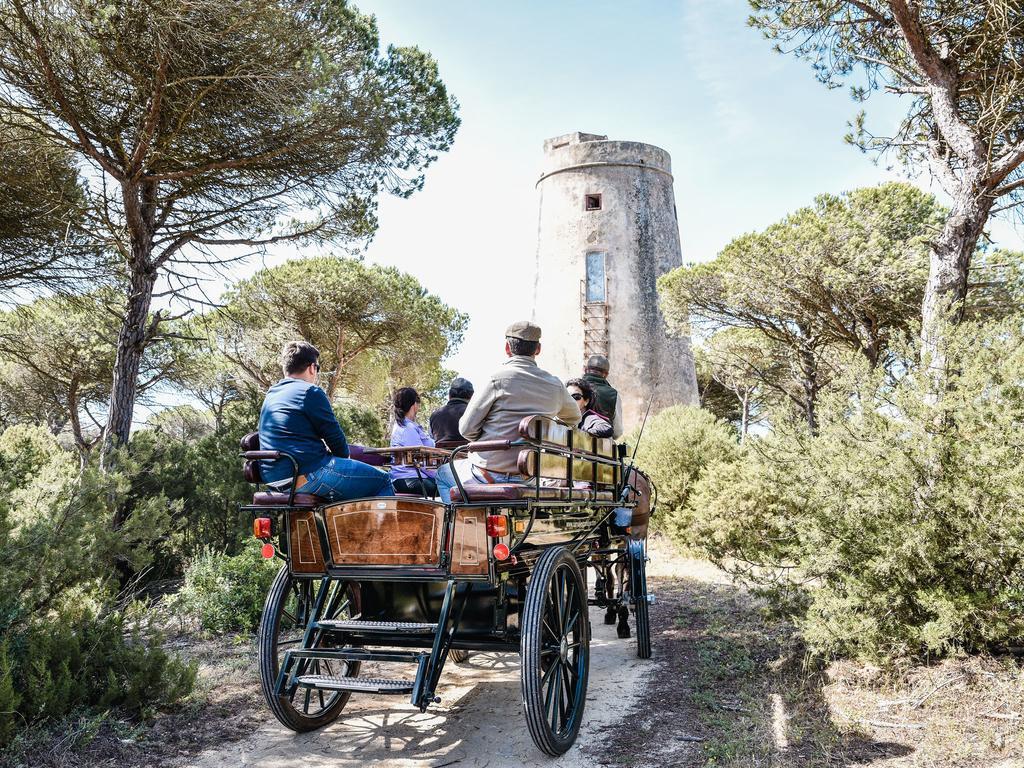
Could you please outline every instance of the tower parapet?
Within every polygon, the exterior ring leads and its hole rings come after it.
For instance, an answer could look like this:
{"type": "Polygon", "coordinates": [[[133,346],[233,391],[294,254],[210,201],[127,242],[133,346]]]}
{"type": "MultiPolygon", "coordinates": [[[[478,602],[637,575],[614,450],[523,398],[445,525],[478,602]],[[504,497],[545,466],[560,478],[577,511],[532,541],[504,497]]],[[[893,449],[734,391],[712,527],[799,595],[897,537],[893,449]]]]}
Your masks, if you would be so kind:
{"type": "Polygon", "coordinates": [[[613,367],[609,378],[620,391],[627,429],[638,424],[653,393],[655,410],[675,404],[698,404],[695,374],[689,340],[668,335],[658,303],[656,278],[682,263],[670,155],[661,148],[638,142],[608,140],[606,136],[576,132],[545,140],[543,169],[537,183],[540,199],[533,316],[544,330],[542,365],[558,375],[577,376],[588,354],[607,354],[613,367]]]}

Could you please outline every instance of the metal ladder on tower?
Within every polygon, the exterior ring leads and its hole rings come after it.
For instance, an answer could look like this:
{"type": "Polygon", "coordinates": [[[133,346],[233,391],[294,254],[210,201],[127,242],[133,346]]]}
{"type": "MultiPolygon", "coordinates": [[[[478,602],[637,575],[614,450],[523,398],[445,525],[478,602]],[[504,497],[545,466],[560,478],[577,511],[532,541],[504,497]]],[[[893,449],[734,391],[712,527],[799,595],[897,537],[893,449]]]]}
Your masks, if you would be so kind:
{"type": "Polygon", "coordinates": [[[607,356],[609,352],[609,306],[607,301],[587,301],[587,287],[586,280],[582,280],[580,286],[580,296],[581,318],[584,334],[584,358],[597,354],[607,356]]]}

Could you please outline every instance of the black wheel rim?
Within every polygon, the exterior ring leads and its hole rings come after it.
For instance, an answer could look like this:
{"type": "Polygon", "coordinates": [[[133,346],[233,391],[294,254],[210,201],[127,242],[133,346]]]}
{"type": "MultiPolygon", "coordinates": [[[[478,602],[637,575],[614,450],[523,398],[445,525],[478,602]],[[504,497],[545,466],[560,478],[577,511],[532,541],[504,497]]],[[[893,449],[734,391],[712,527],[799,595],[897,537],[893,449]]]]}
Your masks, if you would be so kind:
{"type": "MultiPolygon", "coordinates": [[[[352,607],[350,591],[346,582],[333,580],[323,587],[316,581],[290,579],[280,603],[275,645],[275,675],[280,669],[287,651],[301,648],[305,631],[310,621],[318,590],[322,588],[328,589],[320,619],[343,619],[352,617],[352,607]]],[[[287,700],[292,709],[305,718],[315,718],[334,706],[344,692],[319,690],[298,687],[281,697],[287,700]]],[[[299,661],[297,674],[337,677],[353,675],[352,662],[315,659],[299,661]]],[[[318,631],[311,636],[310,648],[337,646],[337,638],[318,631]]]]}
{"type": "Polygon", "coordinates": [[[553,734],[562,738],[574,733],[585,682],[586,659],[584,601],[582,601],[577,581],[568,565],[562,564],[555,571],[548,585],[544,612],[541,624],[541,693],[544,704],[544,716],[553,734]]]}

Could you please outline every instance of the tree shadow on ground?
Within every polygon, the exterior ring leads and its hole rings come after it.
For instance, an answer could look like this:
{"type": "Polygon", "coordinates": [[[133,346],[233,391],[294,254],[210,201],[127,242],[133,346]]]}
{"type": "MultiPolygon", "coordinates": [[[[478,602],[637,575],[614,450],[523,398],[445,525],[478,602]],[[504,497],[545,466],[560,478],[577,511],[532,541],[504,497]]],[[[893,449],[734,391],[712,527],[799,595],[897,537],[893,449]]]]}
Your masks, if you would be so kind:
{"type": "Polygon", "coordinates": [[[898,741],[879,741],[862,732],[835,724],[824,694],[827,681],[823,668],[807,663],[788,623],[766,619],[757,600],[739,587],[685,578],[652,581],[651,590],[658,598],[651,610],[655,671],[631,712],[599,750],[587,750],[598,764],[621,766],[695,766],[815,768],[880,765],[888,759],[912,754],[913,747],[898,741]]]}

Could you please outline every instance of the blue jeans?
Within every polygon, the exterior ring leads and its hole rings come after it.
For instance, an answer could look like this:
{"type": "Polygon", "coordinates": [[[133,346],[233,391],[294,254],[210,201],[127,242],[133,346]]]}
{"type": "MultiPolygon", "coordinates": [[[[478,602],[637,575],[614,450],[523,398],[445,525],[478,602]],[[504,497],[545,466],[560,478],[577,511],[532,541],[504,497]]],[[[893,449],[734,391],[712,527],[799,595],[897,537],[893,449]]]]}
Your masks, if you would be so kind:
{"type": "Polygon", "coordinates": [[[351,459],[332,457],[324,467],[306,476],[306,483],[299,488],[297,492],[324,497],[332,501],[339,501],[376,496],[393,496],[394,492],[388,473],[370,465],[351,459]]]}
{"type": "MultiPolygon", "coordinates": [[[[451,503],[450,490],[457,487],[451,461],[438,469],[435,480],[437,485],[439,498],[445,503],[451,503]]],[[[469,459],[462,459],[455,462],[459,478],[463,484],[485,484],[489,482],[472,464],[469,459]]],[[[495,483],[511,483],[522,482],[522,475],[488,471],[495,483]]]]}

